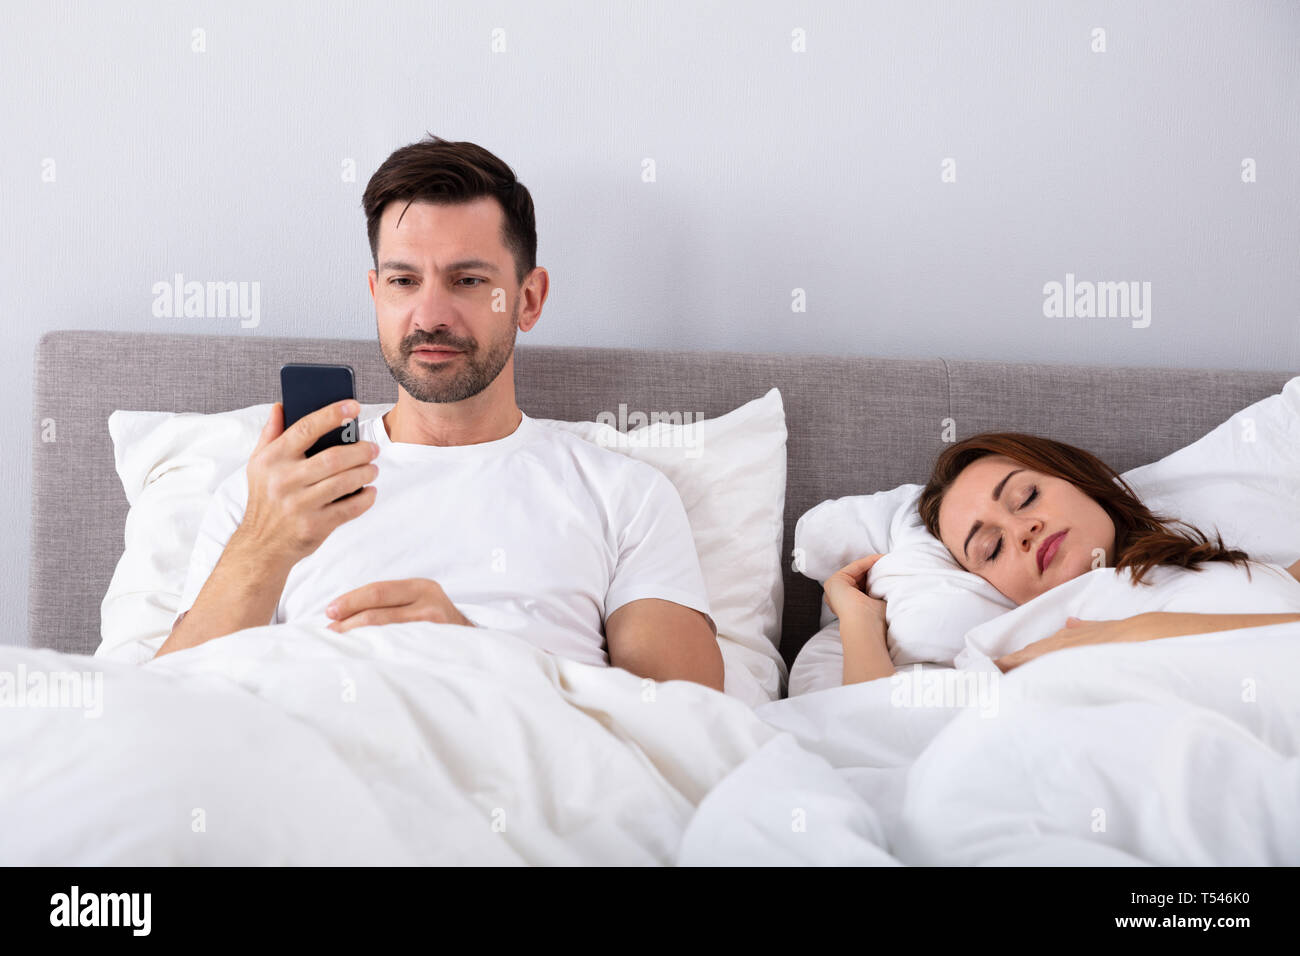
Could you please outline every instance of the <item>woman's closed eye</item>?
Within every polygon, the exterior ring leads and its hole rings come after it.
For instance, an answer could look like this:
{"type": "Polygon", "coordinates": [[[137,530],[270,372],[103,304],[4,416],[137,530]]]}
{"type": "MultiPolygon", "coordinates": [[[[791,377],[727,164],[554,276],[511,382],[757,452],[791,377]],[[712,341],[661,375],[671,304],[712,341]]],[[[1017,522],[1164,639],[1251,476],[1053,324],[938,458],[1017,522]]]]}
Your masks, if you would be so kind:
{"type": "MultiPolygon", "coordinates": [[[[1034,501],[1038,494],[1038,490],[1036,486],[1031,486],[1031,492],[1016,510],[1022,509],[1034,501]]],[[[1003,538],[999,536],[996,546],[992,552],[986,560],[986,562],[992,562],[997,558],[1002,548],[1003,538]]]]}

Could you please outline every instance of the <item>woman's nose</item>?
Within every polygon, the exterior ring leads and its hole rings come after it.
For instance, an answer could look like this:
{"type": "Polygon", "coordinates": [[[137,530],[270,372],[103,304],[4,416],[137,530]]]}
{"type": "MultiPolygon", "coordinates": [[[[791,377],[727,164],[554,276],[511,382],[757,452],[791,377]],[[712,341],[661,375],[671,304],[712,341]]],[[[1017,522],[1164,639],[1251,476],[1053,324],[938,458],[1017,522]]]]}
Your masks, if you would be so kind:
{"type": "Polygon", "coordinates": [[[1036,537],[1041,531],[1043,527],[1043,523],[1041,519],[1035,518],[1029,521],[1024,527],[1020,536],[1020,546],[1023,551],[1027,551],[1031,548],[1036,537]]]}

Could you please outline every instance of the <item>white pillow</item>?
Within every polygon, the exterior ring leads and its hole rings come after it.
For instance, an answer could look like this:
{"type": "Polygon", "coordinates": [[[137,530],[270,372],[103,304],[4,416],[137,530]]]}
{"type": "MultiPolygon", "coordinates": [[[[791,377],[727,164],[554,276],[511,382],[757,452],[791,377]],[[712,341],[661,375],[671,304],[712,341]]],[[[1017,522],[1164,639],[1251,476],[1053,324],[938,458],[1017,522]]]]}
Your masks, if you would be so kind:
{"type": "MultiPolygon", "coordinates": [[[[782,599],[781,542],[786,470],[784,413],[779,390],[774,390],[720,418],[676,426],[660,423],[626,434],[598,423],[539,422],[571,431],[660,468],[678,489],[692,528],[726,668],[726,692],[755,705],[780,698],[787,670],[778,650],[782,599]]],[[[272,405],[265,404],[216,414],[116,411],[108,418],[117,470],[130,506],[126,524],[126,545],[102,604],[102,642],[95,654],[140,662],[149,659],[169,633],[178,610],[191,551],[215,488],[249,459],[272,405]]],[[[393,404],[363,405],[359,419],[365,421],[386,413],[393,404]]]]}
{"type": "MultiPolygon", "coordinates": [[[[273,406],[269,403],[215,414],[115,410],[107,420],[114,445],[115,465],[130,507],[125,525],[125,547],[101,605],[101,643],[95,654],[140,662],[149,659],[169,634],[178,610],[190,557],[203,517],[218,485],[248,460],[273,406]]],[[[390,405],[362,405],[361,420],[385,413],[390,405]]]]}
{"type": "Polygon", "coordinates": [[[791,698],[833,687],[843,686],[843,649],[838,619],[823,627],[804,644],[790,669],[787,694],[791,698]]]}
{"type": "Polygon", "coordinates": [[[1123,473],[1141,499],[1152,511],[1184,520],[1213,538],[1216,528],[1227,546],[1244,550],[1252,559],[1289,566],[1300,556],[1300,375],[1287,382],[1281,392],[1247,407],[1197,441],[1155,462],[1123,473]]]}
{"type": "MultiPolygon", "coordinates": [[[[838,620],[834,620],[817,632],[801,649],[790,670],[788,685],[789,698],[843,686],[843,648],[838,620]]],[[[955,669],[948,665],[921,662],[909,665],[908,670],[918,666],[922,671],[938,670],[947,671],[955,669]]]]}
{"type": "MultiPolygon", "coordinates": [[[[870,572],[868,593],[885,601],[890,653],[896,667],[919,662],[952,662],[966,631],[1016,606],[985,580],[957,566],[943,544],[927,532],[915,507],[923,485],[910,484],[872,495],[846,497],[821,503],[800,517],[795,530],[796,567],[820,583],[850,562],[871,553],[883,553],[870,572]]],[[[820,623],[824,627],[836,619],[824,601],[820,623]]]]}
{"type": "Polygon", "coordinates": [[[670,479],[681,497],[690,522],[726,667],[726,692],[756,705],[781,698],[787,670],[779,652],[783,588],[781,548],[786,477],[786,424],[780,391],[775,389],[723,416],[678,425],[659,421],[625,432],[604,423],[538,420],[658,468],[670,479]]]}
{"type": "MultiPolygon", "coordinates": [[[[898,665],[921,661],[951,664],[965,645],[965,633],[1016,607],[979,576],[962,570],[940,542],[924,529],[915,506],[922,485],[905,485],[889,491],[822,502],[799,519],[795,534],[795,555],[805,575],[820,582],[851,561],[870,553],[888,553],[875,564],[869,577],[868,593],[886,600],[891,659],[898,665]]],[[[1218,530],[1228,546],[1240,548],[1257,560],[1289,566],[1300,554],[1300,379],[1289,380],[1282,391],[1242,410],[1199,440],[1157,462],[1123,473],[1138,495],[1155,512],[1185,520],[1211,536],[1218,530]]],[[[822,626],[835,619],[823,602],[822,626]]]]}

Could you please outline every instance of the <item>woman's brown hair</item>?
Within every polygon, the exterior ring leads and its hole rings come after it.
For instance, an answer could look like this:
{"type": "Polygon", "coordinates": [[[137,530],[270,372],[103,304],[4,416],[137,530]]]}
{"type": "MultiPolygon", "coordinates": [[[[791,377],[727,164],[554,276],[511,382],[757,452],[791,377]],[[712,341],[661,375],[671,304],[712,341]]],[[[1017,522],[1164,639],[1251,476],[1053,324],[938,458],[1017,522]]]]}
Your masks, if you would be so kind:
{"type": "Polygon", "coordinates": [[[981,433],[954,444],[941,453],[918,502],[919,513],[928,531],[938,539],[938,514],[943,497],[959,475],[971,462],[989,455],[1003,455],[1032,470],[1068,481],[1099,504],[1115,524],[1115,569],[1129,568],[1135,585],[1157,565],[1170,565],[1197,570],[1197,565],[1209,561],[1224,561],[1245,566],[1249,575],[1249,557],[1244,551],[1227,548],[1219,534],[1213,542],[1196,528],[1180,520],[1152,513],[1117,472],[1091,453],[1065,443],[1021,433],[981,433]]]}

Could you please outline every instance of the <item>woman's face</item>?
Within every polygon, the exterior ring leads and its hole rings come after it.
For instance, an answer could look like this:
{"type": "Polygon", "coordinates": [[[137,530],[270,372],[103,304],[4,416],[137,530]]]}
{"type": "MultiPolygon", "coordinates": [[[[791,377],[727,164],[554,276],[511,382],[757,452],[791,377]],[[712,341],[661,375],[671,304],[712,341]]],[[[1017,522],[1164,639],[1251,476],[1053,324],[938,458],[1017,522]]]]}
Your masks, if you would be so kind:
{"type": "Polygon", "coordinates": [[[1115,533],[1114,522],[1098,503],[1066,480],[1036,472],[1004,456],[985,456],[971,463],[958,476],[941,501],[938,521],[941,540],[962,567],[984,578],[1011,600],[1020,605],[1056,586],[1100,566],[1113,566],[1115,533]]]}

